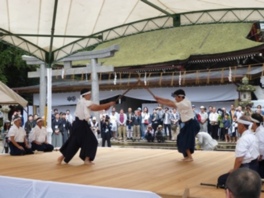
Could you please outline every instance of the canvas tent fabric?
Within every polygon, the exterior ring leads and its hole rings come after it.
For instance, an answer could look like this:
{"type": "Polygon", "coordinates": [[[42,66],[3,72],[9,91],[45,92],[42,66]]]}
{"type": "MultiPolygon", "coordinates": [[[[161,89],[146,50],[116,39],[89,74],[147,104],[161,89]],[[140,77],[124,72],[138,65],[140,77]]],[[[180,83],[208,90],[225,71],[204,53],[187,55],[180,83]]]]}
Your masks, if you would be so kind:
{"type": "MultiPolygon", "coordinates": [[[[258,8],[264,8],[264,2],[261,0],[239,0],[224,0],[220,1],[210,0],[205,1],[201,0],[103,0],[91,0],[87,1],[79,0],[51,0],[47,1],[39,0],[14,0],[10,1],[6,0],[0,0],[0,40],[21,48],[44,61],[57,61],[71,54],[94,44],[100,42],[98,35],[112,39],[119,37],[122,32],[126,31],[126,35],[134,34],[136,30],[152,31],[160,28],[166,28],[173,27],[173,19],[171,15],[192,12],[194,12],[187,17],[180,19],[182,24],[186,24],[191,21],[198,19],[203,23],[212,23],[212,21],[220,21],[220,20],[237,22],[237,18],[240,17],[251,15],[251,11],[244,9],[253,7],[258,8]],[[226,14],[223,18],[221,9],[235,9],[242,9],[237,14],[226,14]],[[200,16],[196,12],[203,10],[218,10],[220,11],[213,14],[200,16]],[[112,32],[101,33],[114,27],[121,27],[112,32]],[[144,20],[159,18],[156,22],[143,22],[144,20]],[[125,26],[123,25],[140,22],[133,26],[125,26]],[[52,51],[52,56],[48,54],[52,51]]],[[[263,14],[256,12],[250,20],[260,20],[263,14]]]]}
{"type": "Polygon", "coordinates": [[[0,104],[18,104],[22,106],[22,107],[26,107],[28,102],[23,98],[16,93],[6,85],[2,82],[0,80],[0,104]]]}

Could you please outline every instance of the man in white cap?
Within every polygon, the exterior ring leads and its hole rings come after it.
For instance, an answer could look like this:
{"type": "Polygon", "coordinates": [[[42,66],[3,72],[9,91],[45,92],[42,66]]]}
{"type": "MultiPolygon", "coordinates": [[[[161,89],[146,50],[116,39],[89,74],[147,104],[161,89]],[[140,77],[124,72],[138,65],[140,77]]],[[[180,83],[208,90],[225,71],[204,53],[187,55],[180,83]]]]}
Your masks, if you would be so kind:
{"type": "Polygon", "coordinates": [[[10,155],[17,156],[15,155],[20,155],[33,154],[32,150],[30,148],[26,139],[26,132],[21,126],[21,118],[19,115],[15,115],[13,118],[13,124],[10,129],[8,133],[10,150],[10,155]]]}
{"type": "Polygon", "coordinates": [[[88,89],[82,89],[80,95],[81,95],[80,99],[77,104],[75,114],[75,121],[73,122],[71,135],[66,142],[60,149],[60,151],[62,154],[57,160],[57,164],[61,164],[63,160],[66,164],[72,159],[80,148],[80,158],[88,165],[93,163],[91,162],[95,159],[98,143],[98,142],[88,123],[88,121],[91,115],[91,111],[100,111],[104,109],[108,109],[112,106],[114,106],[116,102],[114,101],[99,105],[94,103],[90,100],[91,98],[91,91],[88,89]]]}
{"type": "Polygon", "coordinates": [[[54,148],[53,145],[52,145],[47,142],[47,131],[45,127],[43,125],[43,119],[39,117],[39,118],[36,119],[36,125],[32,130],[32,131],[29,135],[29,139],[31,143],[31,148],[34,152],[36,150],[38,151],[49,152],[53,151],[54,148]]]}

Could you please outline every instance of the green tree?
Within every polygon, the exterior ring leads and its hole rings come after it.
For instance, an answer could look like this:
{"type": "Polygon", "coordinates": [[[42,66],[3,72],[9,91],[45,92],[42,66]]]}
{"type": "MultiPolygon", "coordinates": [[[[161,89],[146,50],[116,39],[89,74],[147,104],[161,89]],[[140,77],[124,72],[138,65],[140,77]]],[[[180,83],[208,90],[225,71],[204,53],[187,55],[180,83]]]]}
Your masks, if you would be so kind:
{"type": "Polygon", "coordinates": [[[37,66],[31,65],[27,65],[25,61],[22,60],[22,55],[26,55],[29,54],[20,49],[10,45],[0,42],[0,80],[5,83],[10,87],[20,87],[32,85],[39,83],[35,79],[31,79],[27,78],[27,74],[29,71],[33,71],[35,70],[37,66]]]}

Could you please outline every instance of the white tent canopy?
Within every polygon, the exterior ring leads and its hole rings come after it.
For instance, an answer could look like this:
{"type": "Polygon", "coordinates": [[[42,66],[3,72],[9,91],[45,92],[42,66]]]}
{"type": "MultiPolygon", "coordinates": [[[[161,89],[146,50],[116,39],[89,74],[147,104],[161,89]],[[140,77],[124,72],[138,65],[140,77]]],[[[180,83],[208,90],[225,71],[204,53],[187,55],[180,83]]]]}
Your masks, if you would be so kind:
{"type": "Polygon", "coordinates": [[[23,98],[16,93],[11,89],[3,83],[0,80],[0,104],[18,104],[24,107],[26,107],[28,102],[23,98]]]}
{"type": "Polygon", "coordinates": [[[180,24],[191,24],[199,19],[202,23],[206,23],[230,21],[237,21],[239,18],[245,21],[261,20],[262,16],[262,9],[264,6],[264,0],[224,0],[220,1],[210,0],[115,0],[44,0],[0,0],[0,40],[4,41],[27,51],[45,62],[50,61],[52,63],[79,50],[100,42],[99,35],[103,38],[104,41],[116,38],[122,35],[130,35],[139,32],[169,27],[173,27],[174,20],[172,16],[177,14],[193,12],[180,18],[180,24]],[[235,9],[242,9],[235,13],[223,14],[223,9],[235,9]],[[203,10],[212,10],[213,13],[202,15],[195,12],[203,10]],[[261,10],[256,12],[244,9],[253,7],[261,10]],[[144,22],[144,20],[157,18],[157,20],[144,22]],[[113,31],[104,32],[115,27],[117,28],[113,31]],[[136,22],[133,26],[124,26],[136,22]],[[53,56],[46,56],[52,52],[53,56]]]}

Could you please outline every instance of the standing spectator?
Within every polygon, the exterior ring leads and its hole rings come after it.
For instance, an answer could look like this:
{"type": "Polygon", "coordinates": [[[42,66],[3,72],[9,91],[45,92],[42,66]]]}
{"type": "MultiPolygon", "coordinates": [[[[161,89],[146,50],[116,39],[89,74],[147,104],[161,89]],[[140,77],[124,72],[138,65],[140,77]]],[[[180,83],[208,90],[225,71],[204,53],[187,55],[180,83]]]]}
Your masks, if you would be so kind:
{"type": "Polygon", "coordinates": [[[234,117],[236,112],[235,108],[233,104],[231,104],[229,114],[231,119],[231,123],[233,121],[233,117],[234,117]]]}
{"type": "Polygon", "coordinates": [[[68,140],[66,139],[68,139],[71,127],[71,123],[66,119],[66,115],[67,117],[66,113],[63,112],[62,114],[62,118],[60,119],[62,127],[62,138],[63,142],[62,140],[63,144],[68,140]]]}
{"type": "Polygon", "coordinates": [[[30,113],[30,115],[28,115],[28,119],[25,124],[24,128],[24,130],[25,128],[27,139],[29,134],[31,131],[33,127],[34,129],[35,123],[33,119],[33,117],[30,113]]]}
{"type": "Polygon", "coordinates": [[[128,108],[127,117],[126,115],[127,119],[126,123],[127,129],[126,129],[127,131],[127,138],[132,140],[133,134],[133,123],[134,115],[132,111],[132,108],[128,108]]]}
{"type": "Polygon", "coordinates": [[[39,118],[38,114],[34,114],[33,118],[33,122],[34,122],[33,126],[34,128],[36,124],[36,120],[39,118]]]}
{"type": "Polygon", "coordinates": [[[73,117],[70,112],[70,110],[66,110],[66,119],[71,125],[73,122],[73,117]]]}
{"type": "Polygon", "coordinates": [[[171,115],[169,111],[169,108],[167,107],[166,106],[165,111],[163,115],[163,123],[165,135],[165,137],[168,137],[166,138],[170,140],[172,139],[171,130],[171,115]]]}
{"type": "Polygon", "coordinates": [[[155,132],[160,122],[158,112],[157,114],[157,109],[153,109],[153,113],[151,114],[150,115],[150,119],[152,128],[154,131],[155,132]]]}
{"type": "Polygon", "coordinates": [[[19,109],[17,109],[17,114],[21,119],[21,127],[25,126],[24,125],[24,118],[22,114],[21,115],[21,110],[19,109]]]}
{"type": "Polygon", "coordinates": [[[160,105],[155,109],[157,109],[157,113],[159,117],[159,125],[163,125],[163,115],[164,113],[162,107],[160,105]]]}
{"type": "Polygon", "coordinates": [[[173,141],[178,139],[177,138],[177,137],[179,133],[180,129],[179,120],[180,122],[180,115],[177,110],[177,108],[173,108],[173,110],[171,116],[171,125],[172,135],[172,139],[173,141]]]}
{"type": "Polygon", "coordinates": [[[210,122],[210,113],[212,112],[213,108],[212,106],[209,106],[207,114],[208,114],[208,120],[207,124],[208,122],[207,129],[208,133],[212,136],[212,128],[210,122]]]}
{"type": "Polygon", "coordinates": [[[143,140],[144,138],[144,134],[147,128],[147,125],[148,127],[150,120],[149,122],[150,115],[147,107],[144,107],[142,112],[141,113],[142,120],[141,127],[141,136],[143,140]]]}
{"type": "Polygon", "coordinates": [[[261,105],[257,105],[256,113],[258,113],[263,116],[264,116],[264,111],[262,110],[262,106],[261,105]]]}
{"type": "MultiPolygon", "coordinates": [[[[52,121],[55,120],[55,116],[58,112],[58,109],[55,108],[53,111],[52,117],[52,121]]],[[[34,121],[36,119],[38,118],[38,115],[35,119],[35,115],[34,117],[34,121]]]]}
{"type": "Polygon", "coordinates": [[[10,155],[20,155],[33,154],[32,150],[30,148],[28,143],[26,139],[26,134],[25,130],[21,127],[21,118],[19,115],[15,115],[13,118],[13,123],[14,123],[11,127],[8,133],[10,150],[10,155]]]}
{"type": "Polygon", "coordinates": [[[53,151],[54,147],[50,144],[47,141],[47,131],[45,127],[43,126],[43,122],[42,118],[38,118],[36,121],[36,126],[33,128],[29,138],[31,143],[32,147],[31,147],[33,151],[37,150],[38,151],[49,152],[53,151]]]}
{"type": "Polygon", "coordinates": [[[224,127],[223,128],[225,140],[225,142],[229,142],[230,140],[229,134],[229,130],[231,126],[231,124],[229,116],[227,113],[225,113],[223,123],[224,127]]]}
{"type": "Polygon", "coordinates": [[[231,137],[231,142],[234,142],[234,144],[237,140],[238,135],[237,128],[238,126],[237,122],[237,118],[234,114],[233,119],[231,126],[231,132],[232,130],[231,137]]]}
{"type": "Polygon", "coordinates": [[[102,131],[101,129],[102,141],[102,147],[105,147],[105,142],[107,142],[107,146],[110,147],[111,147],[111,142],[110,140],[112,136],[111,132],[112,126],[110,125],[112,125],[110,121],[108,120],[110,119],[108,115],[106,115],[105,120],[104,119],[101,123],[101,125],[102,131]]]}
{"type": "Polygon", "coordinates": [[[110,121],[112,126],[112,133],[113,139],[117,139],[117,129],[118,131],[117,126],[118,128],[117,124],[117,121],[119,116],[117,112],[116,111],[115,107],[112,107],[112,110],[109,116],[110,117],[110,121]]]}
{"type": "Polygon", "coordinates": [[[98,139],[98,135],[100,134],[99,126],[99,122],[97,122],[96,117],[93,117],[91,121],[90,122],[91,129],[97,139],[98,139]]]}
{"type": "Polygon", "coordinates": [[[8,153],[9,152],[8,139],[8,133],[11,126],[11,124],[9,120],[6,120],[4,123],[3,129],[2,131],[3,145],[5,153],[8,153]]]}
{"type": "Polygon", "coordinates": [[[119,115],[117,122],[118,122],[118,126],[119,140],[122,141],[122,139],[125,143],[127,141],[126,126],[127,119],[126,115],[123,110],[124,109],[121,109],[119,115]]]}
{"type": "Polygon", "coordinates": [[[244,115],[249,116],[251,116],[252,112],[251,107],[250,105],[246,105],[244,113],[244,115]]]}
{"type": "Polygon", "coordinates": [[[62,124],[60,119],[58,118],[60,117],[59,113],[56,113],[55,116],[55,118],[52,123],[52,131],[53,129],[52,138],[52,144],[54,147],[55,151],[58,151],[59,149],[62,145],[62,140],[63,142],[62,135],[62,124]]]}
{"type": "Polygon", "coordinates": [[[213,106],[212,111],[209,115],[209,119],[211,127],[212,137],[213,139],[218,140],[218,119],[219,115],[216,111],[216,108],[214,107],[213,106]]]}
{"type": "Polygon", "coordinates": [[[141,120],[142,120],[140,111],[139,110],[135,110],[135,114],[134,114],[135,116],[133,124],[133,142],[137,140],[140,141],[140,132],[141,120]]]}
{"type": "Polygon", "coordinates": [[[218,137],[220,141],[223,141],[224,139],[225,130],[224,125],[224,116],[225,118],[223,110],[219,108],[217,111],[218,115],[219,115],[218,118],[219,129],[218,130],[218,137]]]}
{"type": "Polygon", "coordinates": [[[198,121],[199,124],[201,120],[200,114],[196,112],[195,107],[195,105],[192,105],[193,115],[194,113],[194,119],[198,121]]]}
{"type": "Polygon", "coordinates": [[[242,110],[242,107],[240,106],[239,105],[236,109],[235,116],[236,114],[237,119],[238,119],[244,114],[242,110]]]}
{"type": "Polygon", "coordinates": [[[200,123],[200,131],[204,132],[208,132],[207,125],[208,127],[207,119],[208,121],[208,115],[206,111],[205,112],[205,108],[206,107],[202,106],[200,108],[200,114],[199,112],[201,119],[199,123],[200,123]]]}

